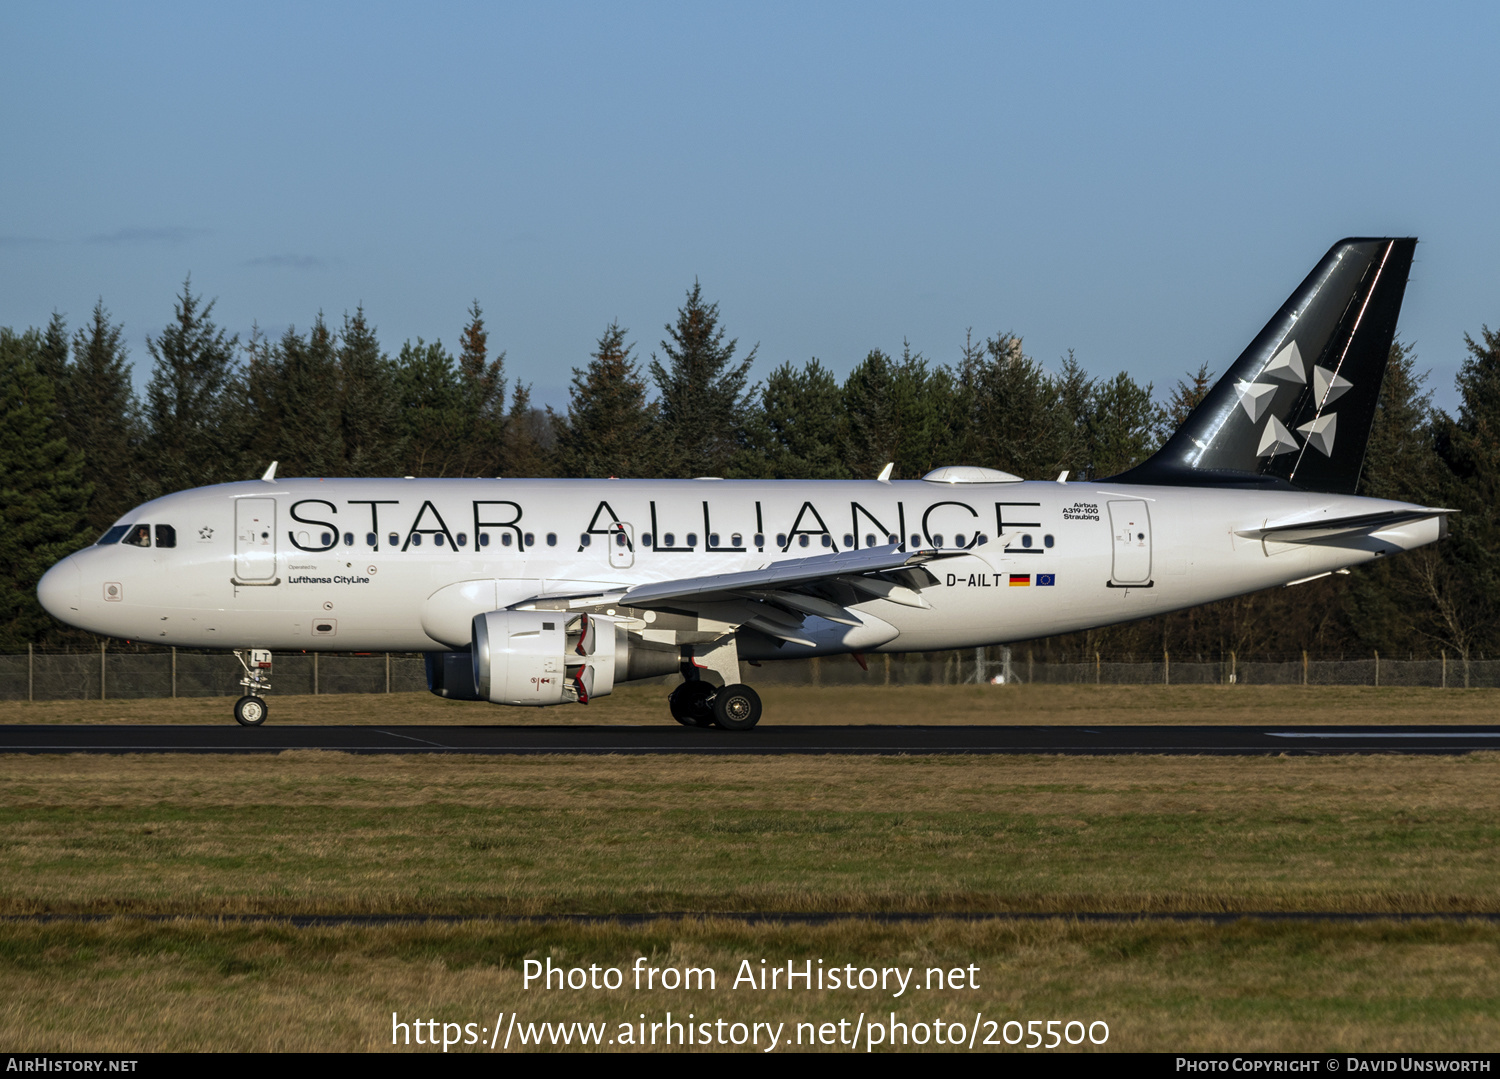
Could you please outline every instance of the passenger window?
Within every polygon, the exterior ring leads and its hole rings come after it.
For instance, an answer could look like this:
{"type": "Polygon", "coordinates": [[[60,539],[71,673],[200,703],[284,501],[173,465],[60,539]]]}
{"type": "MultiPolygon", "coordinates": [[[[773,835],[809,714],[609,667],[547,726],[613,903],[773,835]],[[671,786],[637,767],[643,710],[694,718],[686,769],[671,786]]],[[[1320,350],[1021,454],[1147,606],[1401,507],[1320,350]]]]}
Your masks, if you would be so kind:
{"type": "Polygon", "coordinates": [[[118,543],[130,530],[132,526],[128,525],[114,525],[97,541],[97,545],[109,545],[118,543]]]}
{"type": "Polygon", "coordinates": [[[588,533],[584,533],[580,535],[580,547],[590,547],[592,540],[592,536],[588,533]]]}
{"type": "Polygon", "coordinates": [[[665,546],[669,548],[675,546],[675,534],[671,533],[666,533],[664,536],[664,540],[665,546]]]}
{"type": "Polygon", "coordinates": [[[439,547],[445,546],[445,536],[441,533],[436,533],[433,538],[434,544],[439,547]]]}
{"type": "Polygon", "coordinates": [[[824,533],[821,537],[821,543],[824,548],[833,547],[833,541],[831,535],[824,533]]]}
{"type": "Polygon", "coordinates": [[[688,533],[686,539],[688,547],[696,547],[697,543],[697,533],[688,533]]]}
{"type": "Polygon", "coordinates": [[[960,533],[955,535],[955,545],[961,548],[965,546],[965,534],[960,533]]]}
{"type": "Polygon", "coordinates": [[[933,536],[933,546],[940,548],[944,546],[942,534],[937,534],[933,536]]]}
{"type": "Polygon", "coordinates": [[[788,546],[787,538],[785,534],[777,534],[776,541],[778,547],[785,548],[788,546]]]}
{"type": "Polygon", "coordinates": [[[1044,547],[1049,548],[1054,547],[1054,537],[1050,534],[1044,535],[1044,547]]]}
{"type": "Polygon", "coordinates": [[[708,546],[711,548],[717,548],[720,543],[720,535],[715,533],[716,534],[710,534],[708,542],[708,546]]]}
{"type": "Polygon", "coordinates": [[[922,547],[921,538],[918,534],[912,534],[911,539],[911,546],[914,548],[922,547]]]}
{"type": "Polygon", "coordinates": [[[898,545],[900,541],[898,536],[893,534],[889,536],[889,545],[898,545]]]}
{"type": "Polygon", "coordinates": [[[652,541],[653,537],[651,532],[647,532],[642,534],[641,540],[644,547],[648,549],[652,547],[652,541]]]}
{"type": "Polygon", "coordinates": [[[622,532],[617,532],[615,535],[616,546],[623,548],[628,547],[628,543],[626,535],[622,532]]]}
{"type": "Polygon", "coordinates": [[[763,534],[755,534],[754,539],[754,545],[759,548],[764,547],[765,543],[765,538],[763,534]]]}
{"type": "Polygon", "coordinates": [[[127,534],[123,539],[123,543],[140,547],[150,547],[150,525],[144,524],[131,526],[127,534]]]}
{"type": "Polygon", "coordinates": [[[535,546],[535,538],[533,533],[528,532],[524,534],[524,546],[528,548],[535,546]]]}
{"type": "Polygon", "coordinates": [[[413,533],[410,537],[409,542],[411,546],[420,546],[422,543],[422,534],[418,533],[413,533]]]}
{"type": "Polygon", "coordinates": [[[378,542],[378,537],[376,533],[371,532],[367,533],[366,540],[367,545],[373,548],[377,546],[378,542]]]}
{"type": "Polygon", "coordinates": [[[847,548],[853,548],[855,545],[855,540],[853,534],[844,534],[844,546],[847,548]]]}
{"type": "Polygon", "coordinates": [[[456,535],[455,541],[457,547],[461,548],[466,545],[467,539],[466,533],[461,532],[456,535]]]}
{"type": "Polygon", "coordinates": [[[743,538],[741,534],[733,534],[731,538],[731,547],[738,547],[742,546],[743,538]]]}
{"type": "Polygon", "coordinates": [[[482,547],[487,547],[490,543],[490,535],[487,533],[479,533],[479,545],[482,547]]]}
{"type": "Polygon", "coordinates": [[[800,546],[805,547],[810,546],[810,537],[806,534],[801,534],[798,538],[800,546]]]}
{"type": "Polygon", "coordinates": [[[343,537],[345,546],[353,546],[355,542],[355,535],[351,532],[346,532],[343,537]]]}
{"type": "Polygon", "coordinates": [[[1021,544],[1024,549],[1028,549],[1032,547],[1033,543],[1032,538],[1030,534],[1023,534],[1021,538],[1021,544]]]}
{"type": "Polygon", "coordinates": [[[400,542],[399,537],[397,533],[391,532],[388,536],[388,542],[391,547],[398,547],[400,542]]]}
{"type": "Polygon", "coordinates": [[[512,545],[513,538],[511,532],[507,531],[502,534],[501,540],[502,545],[508,547],[512,545]]]}
{"type": "Polygon", "coordinates": [[[877,545],[876,540],[876,536],[873,534],[867,534],[865,538],[865,543],[867,547],[873,547],[877,545]]]}
{"type": "Polygon", "coordinates": [[[175,527],[170,525],[158,524],[155,530],[155,545],[159,548],[175,548],[176,540],[175,527]]]}
{"type": "Polygon", "coordinates": [[[549,532],[546,537],[547,546],[555,547],[557,544],[557,534],[549,532]]]}

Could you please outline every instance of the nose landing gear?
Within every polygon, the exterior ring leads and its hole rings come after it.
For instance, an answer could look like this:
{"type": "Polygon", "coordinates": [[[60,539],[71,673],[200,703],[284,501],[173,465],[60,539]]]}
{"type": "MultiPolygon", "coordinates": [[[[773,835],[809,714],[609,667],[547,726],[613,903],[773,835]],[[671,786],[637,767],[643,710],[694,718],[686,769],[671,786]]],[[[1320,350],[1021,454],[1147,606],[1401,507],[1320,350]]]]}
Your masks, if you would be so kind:
{"type": "Polygon", "coordinates": [[[269,678],[273,660],[269,650],[252,649],[248,650],[235,650],[234,654],[246,674],[238,683],[246,689],[246,694],[237,700],[233,710],[236,721],[243,726],[259,726],[265,722],[269,707],[261,694],[271,689],[269,678]]]}

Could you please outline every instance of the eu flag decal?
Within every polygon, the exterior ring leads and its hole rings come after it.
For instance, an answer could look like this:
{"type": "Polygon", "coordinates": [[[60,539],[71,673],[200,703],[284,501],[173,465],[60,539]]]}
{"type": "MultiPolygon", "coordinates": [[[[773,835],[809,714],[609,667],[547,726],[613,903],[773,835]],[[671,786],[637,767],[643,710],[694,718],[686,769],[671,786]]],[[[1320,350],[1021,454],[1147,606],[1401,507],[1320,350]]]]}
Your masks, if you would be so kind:
{"type": "Polygon", "coordinates": [[[1055,574],[1051,573],[1037,574],[1036,581],[1036,586],[1053,586],[1055,583],[1055,574]]]}
{"type": "Polygon", "coordinates": [[[1029,586],[1031,582],[1029,573],[1025,574],[1011,573],[1009,576],[1009,586],[1014,587],[1020,587],[1029,586]]]}

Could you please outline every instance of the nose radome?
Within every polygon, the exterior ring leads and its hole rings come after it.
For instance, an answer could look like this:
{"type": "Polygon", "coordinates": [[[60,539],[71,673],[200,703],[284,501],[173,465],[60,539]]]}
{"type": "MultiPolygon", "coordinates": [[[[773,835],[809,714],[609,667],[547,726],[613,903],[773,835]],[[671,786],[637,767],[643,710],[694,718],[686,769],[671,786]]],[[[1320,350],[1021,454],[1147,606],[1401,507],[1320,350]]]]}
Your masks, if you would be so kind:
{"type": "Polygon", "coordinates": [[[81,572],[76,562],[71,556],[53,566],[40,580],[37,591],[39,600],[46,611],[54,617],[66,623],[76,624],[81,604],[81,572]]]}

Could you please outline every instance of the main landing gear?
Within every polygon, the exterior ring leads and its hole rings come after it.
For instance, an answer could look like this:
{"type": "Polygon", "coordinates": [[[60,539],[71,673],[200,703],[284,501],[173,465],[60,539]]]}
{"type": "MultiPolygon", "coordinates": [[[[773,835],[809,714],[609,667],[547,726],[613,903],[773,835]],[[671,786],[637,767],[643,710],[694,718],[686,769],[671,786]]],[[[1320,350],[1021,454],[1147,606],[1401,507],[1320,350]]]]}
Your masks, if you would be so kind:
{"type": "Polygon", "coordinates": [[[762,703],[754,688],[744,684],[734,684],[718,687],[704,680],[691,680],[679,685],[669,696],[669,706],[672,716],[683,725],[703,727],[717,726],[724,730],[739,731],[749,730],[757,724],[762,714],[762,703]]]}
{"type": "Polygon", "coordinates": [[[233,710],[235,719],[240,725],[254,727],[264,723],[268,713],[268,706],[262,694],[271,688],[269,678],[272,665],[270,650],[251,649],[247,650],[236,650],[234,654],[246,674],[238,683],[246,689],[246,694],[237,700],[233,710]]]}

